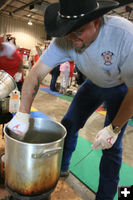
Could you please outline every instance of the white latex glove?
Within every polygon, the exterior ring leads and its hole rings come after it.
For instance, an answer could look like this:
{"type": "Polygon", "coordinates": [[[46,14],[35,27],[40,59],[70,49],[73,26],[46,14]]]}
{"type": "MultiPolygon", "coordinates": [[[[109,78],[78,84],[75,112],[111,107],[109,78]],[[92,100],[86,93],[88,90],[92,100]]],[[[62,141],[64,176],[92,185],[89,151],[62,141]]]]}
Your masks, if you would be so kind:
{"type": "Polygon", "coordinates": [[[29,126],[29,122],[30,114],[18,112],[17,114],[16,112],[16,114],[8,124],[7,127],[13,132],[12,134],[14,135],[11,135],[17,139],[21,140],[23,139],[25,135],[28,130],[29,126]]]}
{"type": "Polygon", "coordinates": [[[14,76],[15,81],[18,82],[20,81],[22,77],[22,73],[21,72],[17,72],[14,76]]]}
{"type": "Polygon", "coordinates": [[[91,146],[92,149],[98,150],[103,149],[107,149],[111,148],[117,139],[118,135],[119,134],[114,134],[113,130],[112,129],[110,124],[109,126],[105,127],[97,133],[96,137],[95,138],[94,142],[91,146]]]}

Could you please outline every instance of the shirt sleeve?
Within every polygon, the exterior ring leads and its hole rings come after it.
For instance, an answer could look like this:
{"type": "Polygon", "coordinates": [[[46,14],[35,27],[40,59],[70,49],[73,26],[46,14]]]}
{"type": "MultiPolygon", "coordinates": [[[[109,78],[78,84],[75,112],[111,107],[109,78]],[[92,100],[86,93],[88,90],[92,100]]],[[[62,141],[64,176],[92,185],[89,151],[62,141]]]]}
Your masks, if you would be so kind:
{"type": "Polygon", "coordinates": [[[60,45],[57,45],[56,40],[55,38],[50,44],[49,46],[44,52],[41,56],[40,59],[42,62],[48,66],[53,68],[54,67],[71,59],[71,55],[70,57],[69,54],[67,50],[68,49],[66,49],[60,45]]]}
{"type": "Polygon", "coordinates": [[[127,86],[128,87],[133,87],[133,43],[127,55],[126,56],[122,65],[120,68],[121,79],[122,79],[127,86]]]}

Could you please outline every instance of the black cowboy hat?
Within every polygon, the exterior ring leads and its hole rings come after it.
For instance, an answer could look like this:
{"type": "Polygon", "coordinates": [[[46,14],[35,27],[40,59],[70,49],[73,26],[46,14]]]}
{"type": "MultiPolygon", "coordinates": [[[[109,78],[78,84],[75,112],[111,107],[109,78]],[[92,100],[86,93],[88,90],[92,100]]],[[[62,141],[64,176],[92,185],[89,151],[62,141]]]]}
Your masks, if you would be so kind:
{"type": "Polygon", "coordinates": [[[89,22],[94,20],[99,17],[113,9],[118,7],[119,3],[115,1],[111,1],[107,0],[106,1],[96,0],[58,0],[61,2],[51,4],[47,7],[45,12],[44,19],[45,29],[48,35],[54,37],[59,37],[64,36],[73,31],[77,29],[83,25],[89,22]]]}

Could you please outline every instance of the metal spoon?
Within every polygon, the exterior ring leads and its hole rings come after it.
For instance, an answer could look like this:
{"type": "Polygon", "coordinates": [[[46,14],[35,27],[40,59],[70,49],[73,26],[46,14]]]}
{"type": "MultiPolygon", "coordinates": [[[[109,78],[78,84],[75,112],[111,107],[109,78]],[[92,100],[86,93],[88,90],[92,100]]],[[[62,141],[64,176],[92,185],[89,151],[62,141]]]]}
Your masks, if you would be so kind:
{"type": "Polygon", "coordinates": [[[74,167],[76,166],[89,155],[93,150],[92,148],[88,153],[75,164],[74,167]]]}

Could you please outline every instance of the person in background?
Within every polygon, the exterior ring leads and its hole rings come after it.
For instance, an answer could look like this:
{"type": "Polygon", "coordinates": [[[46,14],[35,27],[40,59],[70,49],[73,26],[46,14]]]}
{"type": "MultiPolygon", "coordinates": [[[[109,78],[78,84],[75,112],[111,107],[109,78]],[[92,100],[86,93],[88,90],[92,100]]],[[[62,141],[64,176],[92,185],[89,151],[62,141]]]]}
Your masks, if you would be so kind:
{"type": "Polygon", "coordinates": [[[21,92],[24,80],[23,76],[23,72],[19,72],[19,75],[17,72],[14,76],[17,86],[18,90],[20,93],[21,95],[21,92]]]}
{"type": "Polygon", "coordinates": [[[75,65],[74,61],[71,60],[69,61],[70,65],[70,71],[69,75],[70,81],[69,86],[73,85],[72,84],[73,75],[74,71],[75,65]]]}
{"type": "Polygon", "coordinates": [[[58,92],[65,94],[66,94],[66,89],[67,89],[69,85],[69,81],[70,67],[70,62],[69,61],[62,63],[60,66],[61,81],[60,86],[60,91],[58,92]]]}
{"type": "Polygon", "coordinates": [[[56,82],[58,78],[58,77],[60,74],[60,65],[59,65],[55,67],[50,73],[52,77],[51,76],[50,86],[50,90],[53,91],[57,91],[56,86],[56,82]]]}
{"type": "MultiPolygon", "coordinates": [[[[17,124],[16,137],[20,138],[24,136],[29,127],[30,109],[35,96],[39,88],[39,84],[43,79],[57,64],[72,60],[73,60],[80,70],[87,78],[77,92],[67,112],[61,121],[62,124],[66,127],[67,135],[65,139],[61,170],[61,175],[67,175],[72,154],[76,147],[78,132],[85,124],[87,120],[105,100],[107,104],[107,113],[105,119],[104,128],[98,131],[91,147],[95,150],[102,150],[102,155],[99,168],[100,172],[99,183],[98,190],[96,194],[96,200],[113,200],[116,193],[119,181],[119,177],[122,160],[122,140],[128,121],[133,115],[133,24],[125,18],[105,14],[113,9],[118,8],[119,3],[115,1],[97,0],[61,0],[57,3],[53,3],[46,8],[45,15],[45,29],[48,35],[55,37],[47,49],[42,55],[39,60],[30,72],[24,83],[22,91],[22,97],[19,111],[13,119],[8,124],[9,129],[14,130],[17,124]],[[20,130],[22,134],[19,134],[20,130]]],[[[84,166],[89,170],[89,165],[84,166]]],[[[91,181],[88,176],[88,181],[93,182],[91,181]]]]}
{"type": "Polygon", "coordinates": [[[20,72],[21,70],[20,75],[21,78],[20,79],[18,75],[18,78],[15,73],[14,79],[15,78],[18,90],[20,93],[21,95],[21,92],[24,80],[24,76],[23,65],[23,56],[22,52],[18,49],[17,48],[18,52],[18,53],[21,59],[21,63],[19,64],[20,72]]]}
{"type": "Polygon", "coordinates": [[[39,57],[38,48],[37,46],[35,47],[32,49],[31,48],[30,55],[31,67],[35,65],[34,64],[38,61],[39,57]]]}
{"type": "MultiPolygon", "coordinates": [[[[4,70],[6,72],[14,78],[16,82],[17,83],[23,79],[23,72],[22,57],[19,53],[16,46],[13,44],[8,43],[10,42],[2,42],[1,40],[0,45],[0,70],[4,70]]],[[[21,90],[20,87],[19,89],[21,90]]],[[[22,85],[21,86],[22,88],[22,85]]]]}

